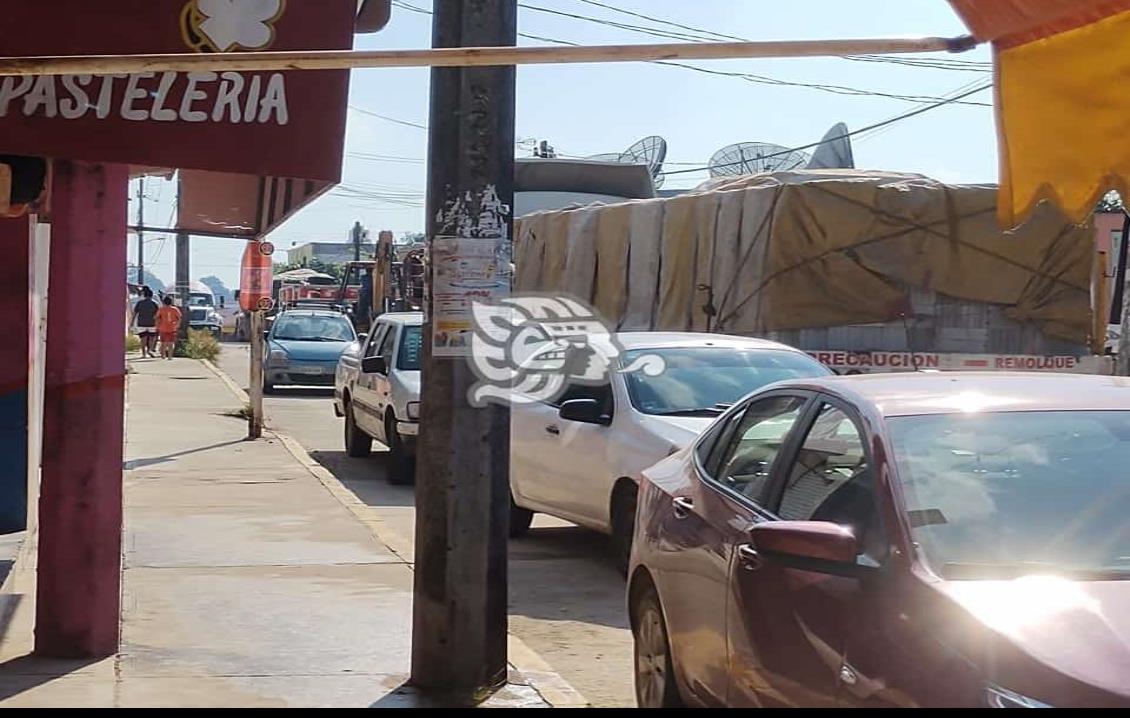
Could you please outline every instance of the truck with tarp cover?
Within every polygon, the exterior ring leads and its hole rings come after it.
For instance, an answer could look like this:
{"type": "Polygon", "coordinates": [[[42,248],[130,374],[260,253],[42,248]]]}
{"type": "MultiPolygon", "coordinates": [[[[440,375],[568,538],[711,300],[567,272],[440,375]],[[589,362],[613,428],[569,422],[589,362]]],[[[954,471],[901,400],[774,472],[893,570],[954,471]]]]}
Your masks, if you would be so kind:
{"type": "Polygon", "coordinates": [[[530,214],[516,221],[514,292],[567,295],[587,303],[616,331],[701,331],[770,338],[804,349],[840,373],[924,370],[1006,370],[1110,372],[1110,361],[1102,356],[1107,323],[1096,311],[1094,233],[1087,227],[1074,225],[1050,206],[1043,206],[1021,228],[1003,233],[996,223],[997,187],[992,185],[950,185],[917,175],[849,170],[824,170],[765,174],[714,180],[685,195],[530,214]]]}

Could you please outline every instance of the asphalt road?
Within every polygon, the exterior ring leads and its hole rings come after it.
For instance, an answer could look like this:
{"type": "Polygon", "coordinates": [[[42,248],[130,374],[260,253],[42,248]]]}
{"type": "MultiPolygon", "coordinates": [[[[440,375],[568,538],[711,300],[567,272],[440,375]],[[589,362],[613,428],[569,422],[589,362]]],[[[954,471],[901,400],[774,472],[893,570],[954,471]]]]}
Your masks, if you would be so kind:
{"type": "MultiPolygon", "coordinates": [[[[608,557],[606,538],[557,519],[538,515],[528,536],[510,543],[510,629],[596,707],[635,706],[632,684],[632,645],[624,605],[624,581],[608,557]]],[[[411,556],[414,540],[414,497],[412,487],[391,487],[385,480],[386,454],[378,443],[368,459],[350,459],[343,451],[343,421],[333,415],[331,391],[315,389],[280,389],[277,395],[265,397],[268,426],[297,440],[315,460],[335,475],[339,481],[376,512],[382,536],[396,552],[411,556]]],[[[226,343],[218,365],[241,386],[247,385],[249,354],[247,345],[226,343]]]]}

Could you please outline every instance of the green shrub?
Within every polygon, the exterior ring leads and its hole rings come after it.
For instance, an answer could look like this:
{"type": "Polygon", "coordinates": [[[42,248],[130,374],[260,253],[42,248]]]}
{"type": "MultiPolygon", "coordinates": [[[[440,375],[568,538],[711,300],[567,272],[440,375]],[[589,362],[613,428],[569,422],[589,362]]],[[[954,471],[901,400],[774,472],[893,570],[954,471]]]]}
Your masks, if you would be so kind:
{"type": "Polygon", "coordinates": [[[183,355],[189,358],[216,361],[221,349],[219,342],[209,331],[201,330],[189,330],[187,341],[183,342],[183,355]]]}
{"type": "Polygon", "coordinates": [[[140,337],[131,333],[126,336],[126,353],[140,352],[142,346],[140,337]]]}

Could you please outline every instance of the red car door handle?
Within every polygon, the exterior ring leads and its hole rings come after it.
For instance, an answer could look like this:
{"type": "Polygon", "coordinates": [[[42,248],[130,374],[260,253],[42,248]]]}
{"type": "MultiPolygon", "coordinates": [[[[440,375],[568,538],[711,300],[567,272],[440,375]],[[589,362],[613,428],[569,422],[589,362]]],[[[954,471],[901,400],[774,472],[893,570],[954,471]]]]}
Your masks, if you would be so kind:
{"type": "Polygon", "coordinates": [[[758,570],[763,564],[763,560],[757,550],[752,545],[742,545],[737,548],[738,558],[743,568],[747,570],[758,570]]]}
{"type": "Polygon", "coordinates": [[[673,499],[673,508],[676,518],[683,519],[687,518],[694,509],[694,502],[690,499],[681,497],[673,499]]]}

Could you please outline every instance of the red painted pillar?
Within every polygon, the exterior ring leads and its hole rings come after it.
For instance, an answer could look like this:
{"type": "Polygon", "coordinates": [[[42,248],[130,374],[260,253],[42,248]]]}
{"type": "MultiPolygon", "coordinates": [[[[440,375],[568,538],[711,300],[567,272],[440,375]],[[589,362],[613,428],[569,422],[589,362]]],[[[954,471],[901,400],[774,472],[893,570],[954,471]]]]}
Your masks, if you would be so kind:
{"type": "Polygon", "coordinates": [[[55,657],[102,657],[117,653],[119,634],[124,396],[124,321],[128,171],[125,166],[58,161],[54,165],[50,212],[52,232],[48,303],[42,477],[39,507],[39,546],[35,653],[55,657]]]}
{"type": "Polygon", "coordinates": [[[31,227],[29,219],[25,217],[14,219],[0,219],[0,335],[0,406],[0,486],[0,534],[26,529],[28,474],[28,401],[30,338],[29,274],[31,227]]]}

